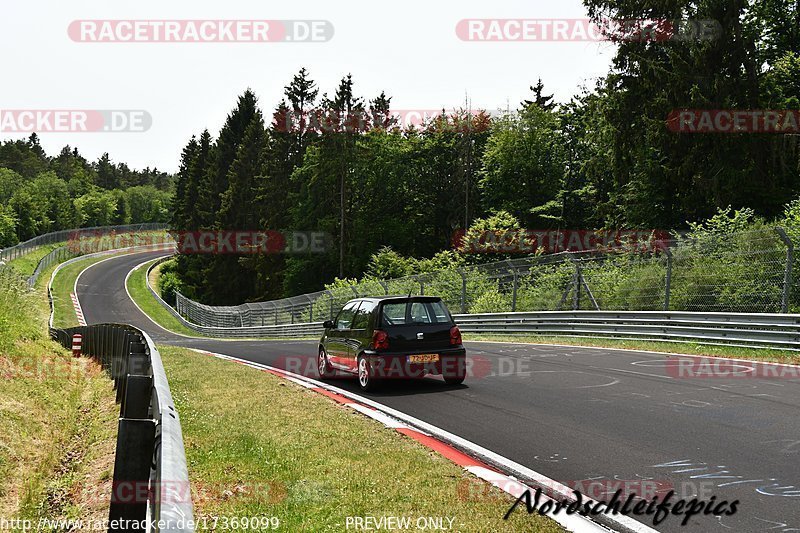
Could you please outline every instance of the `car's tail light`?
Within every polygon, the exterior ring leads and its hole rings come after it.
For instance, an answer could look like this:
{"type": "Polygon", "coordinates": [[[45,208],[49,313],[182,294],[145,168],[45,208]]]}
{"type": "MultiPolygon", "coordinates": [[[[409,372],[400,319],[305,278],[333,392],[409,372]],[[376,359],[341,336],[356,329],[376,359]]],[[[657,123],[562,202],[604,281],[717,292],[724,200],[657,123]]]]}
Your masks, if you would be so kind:
{"type": "Polygon", "coordinates": [[[374,349],[389,349],[389,339],[388,335],[385,331],[379,330],[375,330],[373,334],[372,340],[372,344],[374,349]]]}
{"type": "Polygon", "coordinates": [[[450,330],[450,345],[462,345],[462,339],[460,330],[457,326],[453,326],[450,330]]]}

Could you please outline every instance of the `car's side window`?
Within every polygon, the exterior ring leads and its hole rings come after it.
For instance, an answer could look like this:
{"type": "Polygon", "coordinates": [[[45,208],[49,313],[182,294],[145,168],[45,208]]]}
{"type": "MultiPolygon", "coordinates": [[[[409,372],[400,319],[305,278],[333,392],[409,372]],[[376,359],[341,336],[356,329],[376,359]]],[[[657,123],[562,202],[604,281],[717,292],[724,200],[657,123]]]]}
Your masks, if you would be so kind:
{"type": "Polygon", "coordinates": [[[353,302],[346,305],[340,312],[336,319],[335,326],[336,330],[345,330],[350,329],[357,307],[360,302],[353,302]]]}
{"type": "Polygon", "coordinates": [[[351,329],[366,329],[367,327],[370,315],[374,309],[376,304],[373,302],[363,301],[358,309],[352,324],[351,329]]]}

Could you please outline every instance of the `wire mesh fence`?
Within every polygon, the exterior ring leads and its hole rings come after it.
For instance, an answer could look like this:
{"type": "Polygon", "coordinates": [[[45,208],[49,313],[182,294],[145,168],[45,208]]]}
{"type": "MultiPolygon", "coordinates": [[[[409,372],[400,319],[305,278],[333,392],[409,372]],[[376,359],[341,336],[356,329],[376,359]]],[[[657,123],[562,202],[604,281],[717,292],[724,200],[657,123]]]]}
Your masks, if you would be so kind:
{"type": "Polygon", "coordinates": [[[177,293],[176,310],[190,321],[203,326],[224,327],[246,327],[314,322],[333,318],[347,301],[357,297],[387,295],[434,295],[443,298],[452,311],[458,313],[486,313],[565,310],[684,311],[763,313],[800,312],[800,292],[796,287],[800,272],[794,261],[794,249],[800,235],[777,228],[765,227],[732,234],[679,237],[667,247],[647,252],[630,251],[563,253],[517,258],[425,273],[401,278],[380,280],[372,279],[357,283],[337,282],[327,290],[278,300],[223,307],[203,305],[177,293]]]}
{"type": "Polygon", "coordinates": [[[28,287],[33,288],[42,272],[46,270],[54,264],[60,263],[76,255],[68,246],[63,246],[55,249],[42,258],[37,264],[33,273],[27,280],[28,287]]]}
{"type": "Polygon", "coordinates": [[[0,251],[0,272],[5,276],[15,277],[27,283],[28,288],[34,287],[41,273],[45,271],[51,266],[76,256],[125,248],[147,246],[163,246],[167,249],[174,245],[174,239],[167,233],[168,225],[161,223],[146,223],[142,224],[94,227],[59,231],[43,235],[0,251]],[[45,246],[50,246],[59,243],[65,244],[55,248],[39,259],[32,274],[27,278],[12,267],[14,260],[25,256],[45,246]]]}
{"type": "Polygon", "coordinates": [[[23,256],[43,246],[73,240],[90,237],[97,239],[99,237],[125,233],[126,234],[141,232],[166,230],[169,225],[161,223],[144,223],[136,224],[82,228],[57,231],[38,236],[13,246],[0,250],[0,261],[7,262],[23,256]]]}

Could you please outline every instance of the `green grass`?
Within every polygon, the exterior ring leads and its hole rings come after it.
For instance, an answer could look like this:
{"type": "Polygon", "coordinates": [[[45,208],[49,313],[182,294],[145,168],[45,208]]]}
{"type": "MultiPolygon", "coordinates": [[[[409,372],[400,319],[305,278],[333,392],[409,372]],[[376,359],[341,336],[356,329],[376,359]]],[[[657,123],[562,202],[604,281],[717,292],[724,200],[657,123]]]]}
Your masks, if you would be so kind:
{"type": "Polygon", "coordinates": [[[110,475],[113,465],[118,413],[110,380],[100,373],[99,366],[87,359],[74,359],[68,351],[49,339],[47,327],[48,307],[43,288],[29,292],[19,279],[7,275],[0,278],[0,517],[28,519],[49,518],[103,518],[107,516],[110,475]]]}
{"type": "MultiPolygon", "coordinates": [[[[146,274],[147,270],[157,259],[141,266],[132,272],[128,278],[127,285],[128,290],[132,298],[142,310],[146,314],[157,323],[164,328],[170,331],[181,334],[191,336],[201,336],[200,334],[185,326],[174,316],[159,303],[152,294],[147,286],[146,274]]],[[[157,287],[157,267],[152,274],[153,279],[152,284],[154,288],[157,287]]]]}
{"type": "MultiPolygon", "coordinates": [[[[21,257],[9,261],[8,265],[12,267],[19,273],[25,277],[31,276],[40,260],[49,253],[57,248],[68,245],[67,241],[49,244],[40,246],[33,251],[21,257]]],[[[117,235],[123,244],[131,244],[135,242],[156,239],[160,239],[166,234],[162,231],[149,231],[145,232],[123,233],[117,235]]]]}
{"type": "Polygon", "coordinates": [[[681,343],[635,340],[565,337],[526,335],[481,335],[469,333],[464,333],[464,341],[471,341],[515,342],[537,344],[562,344],[578,346],[616,348],[634,350],[640,350],[660,352],[747,359],[785,363],[800,363],[800,353],[775,349],[768,349],[748,348],[708,345],[697,343],[681,343]]]}
{"type": "Polygon", "coordinates": [[[459,467],[407,437],[322,396],[267,373],[179,348],[164,346],[160,349],[182,426],[196,517],[274,516],[280,519],[282,531],[345,531],[346,516],[453,517],[453,531],[563,531],[553,520],[517,511],[508,522],[502,518],[514,500],[510,497],[484,484],[459,467]],[[479,483],[484,490],[474,490],[479,483]]]}
{"type": "Polygon", "coordinates": [[[32,275],[39,261],[48,254],[57,248],[64,246],[65,243],[57,243],[44,245],[25,255],[8,262],[8,266],[12,267],[15,270],[21,275],[27,278],[32,275]]]}
{"type": "MultiPolygon", "coordinates": [[[[146,271],[154,260],[132,272],[128,279],[127,287],[132,299],[147,315],[163,328],[178,334],[196,337],[214,338],[195,331],[185,326],[159,303],[155,298],[146,285],[145,280],[146,271]]],[[[158,285],[159,272],[162,265],[158,265],[151,273],[150,283],[155,289],[158,285]]],[[[270,337],[270,340],[317,340],[319,337],[270,337]]],[[[263,338],[244,338],[230,339],[218,338],[218,340],[226,340],[232,342],[252,340],[263,340],[263,338]]]]}
{"type": "MultiPolygon", "coordinates": [[[[75,281],[82,271],[93,264],[113,256],[107,254],[106,256],[90,257],[77,261],[66,266],[57,273],[52,286],[52,291],[54,306],[54,327],[63,328],[74,327],[79,325],[70,294],[73,292],[75,281]]],[[[46,284],[49,279],[50,274],[48,273],[47,277],[41,276],[39,281],[46,284]]]]}

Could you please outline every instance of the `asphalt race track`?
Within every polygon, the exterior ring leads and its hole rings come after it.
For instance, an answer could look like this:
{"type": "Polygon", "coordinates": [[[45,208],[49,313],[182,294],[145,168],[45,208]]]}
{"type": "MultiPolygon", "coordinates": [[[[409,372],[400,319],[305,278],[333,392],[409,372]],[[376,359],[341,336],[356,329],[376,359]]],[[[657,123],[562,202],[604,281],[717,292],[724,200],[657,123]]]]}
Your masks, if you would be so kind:
{"type": "MultiPolygon", "coordinates": [[[[687,498],[741,500],[735,516],[696,516],[683,528],[679,517],[671,516],[655,528],[661,531],[800,531],[800,380],[785,378],[684,378],[669,374],[667,355],[606,349],[467,342],[474,375],[459,387],[449,387],[437,378],[387,383],[383,390],[367,395],[376,401],[443,428],[565,484],[594,480],[611,489],[630,487],[672,489],[687,498]]],[[[95,265],[79,278],[78,296],[88,323],[117,322],[132,324],[148,332],[157,343],[199,348],[276,366],[302,371],[314,376],[315,341],[221,341],[182,337],[165,331],[146,318],[129,299],[123,283],[130,270],[147,259],[162,256],[164,251],[120,256],[95,265]]],[[[336,386],[358,392],[354,379],[339,379],[336,386]]],[[[652,527],[649,516],[637,519],[652,527]]]]}

